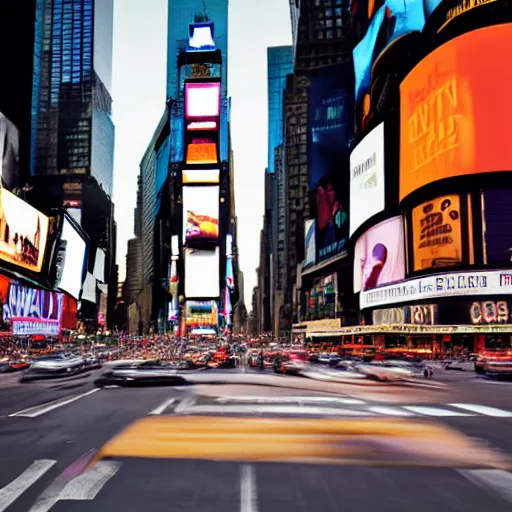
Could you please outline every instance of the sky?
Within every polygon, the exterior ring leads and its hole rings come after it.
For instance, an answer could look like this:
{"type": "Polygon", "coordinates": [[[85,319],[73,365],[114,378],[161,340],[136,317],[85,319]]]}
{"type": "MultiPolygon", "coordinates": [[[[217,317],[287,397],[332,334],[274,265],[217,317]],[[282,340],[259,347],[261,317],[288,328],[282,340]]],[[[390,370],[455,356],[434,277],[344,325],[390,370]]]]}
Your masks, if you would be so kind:
{"type": "MultiPolygon", "coordinates": [[[[238,239],[241,269],[244,273],[245,304],[250,310],[253,287],[257,284],[256,269],[259,263],[259,234],[263,224],[264,202],[264,173],[267,161],[268,120],[267,115],[267,47],[292,44],[288,0],[230,0],[228,74],[228,93],[232,99],[231,122],[231,135],[234,154],[236,213],[238,217],[238,239]]],[[[137,179],[140,162],[165,107],[167,30],[167,0],[116,0],[114,17],[113,78],[113,116],[116,129],[116,142],[114,166],[114,191],[115,215],[118,226],[117,247],[117,258],[121,282],[125,277],[127,241],[133,237],[134,223],[133,211],[136,201],[137,179]]]]}

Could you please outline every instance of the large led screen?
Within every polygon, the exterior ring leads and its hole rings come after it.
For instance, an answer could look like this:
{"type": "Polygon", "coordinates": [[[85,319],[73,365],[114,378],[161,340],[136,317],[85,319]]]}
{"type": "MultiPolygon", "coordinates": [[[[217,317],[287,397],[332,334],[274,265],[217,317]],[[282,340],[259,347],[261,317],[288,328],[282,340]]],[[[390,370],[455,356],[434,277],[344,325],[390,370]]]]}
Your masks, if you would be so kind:
{"type": "Polygon", "coordinates": [[[217,327],[218,323],[218,306],[216,300],[210,300],[206,301],[186,301],[185,306],[185,320],[187,328],[191,329],[195,329],[203,327],[217,327]]]}
{"type": "Polygon", "coordinates": [[[317,320],[330,318],[332,319],[336,318],[338,297],[337,274],[331,274],[324,277],[320,278],[314,280],[311,289],[306,294],[306,313],[305,320],[317,320]]]}
{"type": "Polygon", "coordinates": [[[350,236],[367,220],[385,209],[385,181],[384,142],[384,126],[382,122],[368,134],[356,147],[350,156],[350,236]]]}
{"type": "Polygon", "coordinates": [[[6,117],[0,111],[0,178],[1,186],[9,190],[19,187],[19,132],[15,125],[6,117]]]}
{"type": "Polygon", "coordinates": [[[219,116],[220,110],[220,82],[203,83],[187,82],[185,85],[185,109],[187,119],[193,119],[209,117],[215,117],[219,116]]]}
{"type": "Polygon", "coordinates": [[[315,220],[306,220],[304,224],[305,232],[304,238],[305,244],[305,259],[303,264],[304,268],[315,264],[316,260],[316,225],[315,220]]]}
{"type": "MultiPolygon", "coordinates": [[[[440,197],[426,202],[412,209],[412,223],[413,243],[412,248],[415,271],[432,268],[461,265],[463,261],[463,245],[462,238],[463,226],[468,216],[462,212],[461,196],[452,194],[440,197]]],[[[467,196],[463,196],[463,200],[467,200],[467,196]]]]}
{"type": "Polygon", "coordinates": [[[58,288],[72,296],[73,298],[78,299],[81,290],[83,279],[83,270],[86,253],[86,242],[67,218],[65,216],[61,236],[61,248],[59,252],[60,279],[57,285],[58,288]]]}
{"type": "Polygon", "coordinates": [[[384,221],[367,230],[356,242],[354,253],[354,293],[405,279],[404,223],[401,215],[384,221]]]}
{"type": "Polygon", "coordinates": [[[512,169],[512,146],[508,130],[503,130],[503,119],[512,118],[512,97],[499,91],[512,83],[512,67],[503,64],[503,48],[512,48],[512,31],[509,24],[493,26],[469,32],[450,41],[435,50],[419,63],[400,85],[400,114],[401,118],[400,149],[400,200],[424,185],[446,178],[512,169]]]}
{"type": "Polygon", "coordinates": [[[186,158],[186,163],[189,164],[199,165],[206,164],[214,164],[218,163],[217,150],[217,144],[209,139],[195,139],[187,145],[186,158]]]}
{"type": "Polygon", "coordinates": [[[182,170],[182,181],[184,185],[189,184],[218,184],[220,171],[219,169],[213,169],[209,170],[182,170]]]}
{"type": "Polygon", "coordinates": [[[308,124],[308,137],[309,141],[308,156],[308,173],[310,190],[314,190],[321,179],[330,173],[338,171],[343,157],[348,157],[348,147],[352,132],[353,72],[351,64],[345,64],[310,73],[308,124]]]}
{"type": "Polygon", "coordinates": [[[216,298],[220,297],[219,281],[220,268],[219,270],[219,250],[218,247],[211,251],[205,250],[197,250],[189,248],[185,249],[185,297],[194,299],[199,298],[216,298]]]}
{"type": "Polygon", "coordinates": [[[216,241],[219,235],[219,186],[188,186],[183,188],[183,206],[184,238],[185,242],[216,241]]]}
{"type": "Polygon", "coordinates": [[[5,189],[0,189],[0,260],[23,268],[33,272],[40,272],[43,265],[48,233],[49,221],[47,217],[24,201],[5,189]]]}
{"type": "Polygon", "coordinates": [[[494,189],[482,191],[482,216],[483,238],[483,249],[484,263],[490,265],[497,267],[506,267],[510,266],[512,242],[512,189],[494,189]]]}

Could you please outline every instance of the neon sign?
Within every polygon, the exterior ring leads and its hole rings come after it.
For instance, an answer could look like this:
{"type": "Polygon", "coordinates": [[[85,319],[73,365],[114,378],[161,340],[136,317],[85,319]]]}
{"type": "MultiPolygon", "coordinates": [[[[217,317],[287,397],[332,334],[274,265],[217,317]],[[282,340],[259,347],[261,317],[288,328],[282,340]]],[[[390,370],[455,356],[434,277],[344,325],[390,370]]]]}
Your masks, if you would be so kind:
{"type": "Polygon", "coordinates": [[[216,130],[217,128],[217,122],[215,121],[192,121],[187,124],[187,130],[191,131],[210,130],[216,130]]]}
{"type": "Polygon", "coordinates": [[[496,323],[503,324],[508,323],[509,317],[510,315],[508,305],[506,301],[485,301],[483,302],[473,302],[470,309],[471,320],[473,324],[491,324],[496,323]]]}
{"type": "Polygon", "coordinates": [[[59,293],[35,289],[23,286],[17,283],[10,283],[6,304],[3,307],[3,312],[4,320],[12,323],[12,327],[13,335],[26,335],[39,334],[57,336],[60,334],[63,305],[63,294],[59,293]]]}

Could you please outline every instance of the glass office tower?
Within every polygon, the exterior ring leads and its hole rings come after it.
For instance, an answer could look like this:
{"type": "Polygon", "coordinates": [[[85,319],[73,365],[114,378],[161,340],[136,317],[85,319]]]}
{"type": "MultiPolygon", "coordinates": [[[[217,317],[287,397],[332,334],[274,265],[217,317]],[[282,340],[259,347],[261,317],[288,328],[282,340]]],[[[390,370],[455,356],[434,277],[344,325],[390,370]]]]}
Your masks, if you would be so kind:
{"type": "Polygon", "coordinates": [[[110,95],[112,67],[113,13],[113,0],[37,0],[37,11],[35,32],[34,73],[32,97],[32,124],[33,138],[31,172],[33,176],[93,177],[108,197],[112,197],[113,178],[114,127],[111,117],[112,100],[110,95]]]}

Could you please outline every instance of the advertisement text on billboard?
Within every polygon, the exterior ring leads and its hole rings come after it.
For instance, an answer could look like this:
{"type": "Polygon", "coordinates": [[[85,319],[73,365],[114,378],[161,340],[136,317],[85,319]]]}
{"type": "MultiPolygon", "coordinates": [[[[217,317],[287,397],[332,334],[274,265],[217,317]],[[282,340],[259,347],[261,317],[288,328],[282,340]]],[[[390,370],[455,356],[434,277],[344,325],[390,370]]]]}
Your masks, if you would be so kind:
{"type": "Polygon", "coordinates": [[[186,162],[188,164],[200,165],[205,164],[213,164],[218,163],[217,152],[217,144],[209,139],[195,139],[187,145],[186,162]]]}

